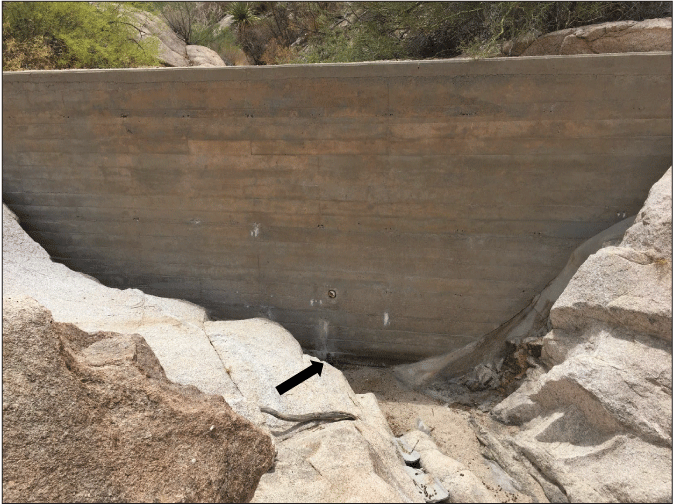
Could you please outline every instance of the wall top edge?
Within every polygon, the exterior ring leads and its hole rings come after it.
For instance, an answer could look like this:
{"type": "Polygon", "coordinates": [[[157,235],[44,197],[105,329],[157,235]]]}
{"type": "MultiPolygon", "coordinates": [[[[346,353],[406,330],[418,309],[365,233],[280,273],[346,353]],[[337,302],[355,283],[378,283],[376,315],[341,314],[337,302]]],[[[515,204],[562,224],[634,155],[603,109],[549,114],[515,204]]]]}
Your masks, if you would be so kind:
{"type": "Polygon", "coordinates": [[[8,72],[3,71],[3,81],[19,82],[48,80],[52,82],[98,80],[105,77],[128,82],[146,82],[166,81],[257,80],[273,78],[332,78],[377,77],[451,76],[467,74],[520,74],[529,71],[539,74],[580,73],[643,74],[662,73],[662,64],[668,61],[671,74],[672,52],[649,52],[643,53],[590,54],[491,58],[487,59],[458,58],[437,60],[416,60],[261,66],[195,67],[167,67],[104,69],[35,70],[8,72]],[[649,70],[654,59],[658,61],[658,66],[649,70]]]}

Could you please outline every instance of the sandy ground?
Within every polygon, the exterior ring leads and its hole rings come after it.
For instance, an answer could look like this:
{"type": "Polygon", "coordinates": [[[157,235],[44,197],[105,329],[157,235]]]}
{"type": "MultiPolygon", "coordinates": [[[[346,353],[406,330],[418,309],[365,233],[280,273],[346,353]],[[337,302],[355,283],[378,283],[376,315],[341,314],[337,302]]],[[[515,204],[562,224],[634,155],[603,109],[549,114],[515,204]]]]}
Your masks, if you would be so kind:
{"type": "Polygon", "coordinates": [[[343,365],[339,367],[356,393],[374,393],[389,423],[394,435],[399,436],[410,430],[415,429],[419,419],[431,430],[431,434],[442,453],[462,463],[480,479],[500,502],[531,502],[530,497],[517,492],[512,486],[508,492],[505,483],[490,467],[480,451],[480,444],[468,422],[471,415],[479,418],[486,415],[476,409],[458,405],[452,406],[407,388],[395,379],[390,368],[383,368],[343,365]]]}

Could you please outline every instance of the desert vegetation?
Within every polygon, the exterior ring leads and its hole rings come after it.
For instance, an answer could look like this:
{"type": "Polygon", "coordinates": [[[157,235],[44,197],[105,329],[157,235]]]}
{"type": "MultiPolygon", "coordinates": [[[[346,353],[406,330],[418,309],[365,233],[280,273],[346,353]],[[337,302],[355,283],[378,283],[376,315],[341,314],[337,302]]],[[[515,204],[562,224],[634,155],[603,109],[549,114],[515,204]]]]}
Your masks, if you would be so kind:
{"type": "Polygon", "coordinates": [[[221,27],[220,22],[229,14],[231,2],[187,2],[167,2],[139,3],[140,6],[145,5],[148,10],[154,10],[160,14],[162,18],[176,35],[188,45],[199,45],[208,47],[219,53],[225,61],[232,60],[228,56],[231,51],[238,49],[233,30],[221,27]]]}
{"type": "MultiPolygon", "coordinates": [[[[136,67],[143,66],[157,66],[157,41],[151,39],[136,41],[137,30],[119,3],[101,3],[94,5],[87,2],[4,2],[3,7],[3,70],[136,67]]],[[[131,4],[126,8],[135,8],[131,4]]]]}
{"type": "Polygon", "coordinates": [[[553,31],[609,21],[650,19],[671,16],[672,2],[298,2],[147,2],[95,3],[5,2],[3,13],[3,70],[66,68],[104,68],[156,65],[156,49],[149,40],[137,41],[134,23],[125,14],[131,9],[143,10],[158,16],[187,44],[208,46],[227,61],[233,62],[233,55],[242,50],[250,64],[261,65],[406,59],[448,58],[464,55],[475,57],[490,57],[502,54],[503,44],[508,41],[539,36],[553,31]]]}

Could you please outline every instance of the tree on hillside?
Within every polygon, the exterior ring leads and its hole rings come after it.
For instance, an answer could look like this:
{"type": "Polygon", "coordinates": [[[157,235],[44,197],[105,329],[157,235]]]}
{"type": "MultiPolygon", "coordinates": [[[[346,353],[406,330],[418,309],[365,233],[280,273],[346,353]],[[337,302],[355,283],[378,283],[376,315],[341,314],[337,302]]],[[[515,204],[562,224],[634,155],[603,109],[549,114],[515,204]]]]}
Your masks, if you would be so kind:
{"type": "Polygon", "coordinates": [[[136,41],[137,31],[117,4],[103,3],[93,5],[87,2],[3,2],[3,70],[86,68],[113,68],[157,65],[158,42],[150,40],[136,41]]]}

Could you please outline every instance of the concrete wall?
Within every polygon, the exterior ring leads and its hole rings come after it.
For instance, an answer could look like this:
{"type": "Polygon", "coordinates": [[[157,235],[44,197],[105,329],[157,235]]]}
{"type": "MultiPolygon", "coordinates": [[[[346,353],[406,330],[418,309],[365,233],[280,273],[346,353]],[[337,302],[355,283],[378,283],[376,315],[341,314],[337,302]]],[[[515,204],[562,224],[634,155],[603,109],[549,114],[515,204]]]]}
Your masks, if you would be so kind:
{"type": "Polygon", "coordinates": [[[490,331],[517,313],[559,272],[578,243],[640,209],[650,187],[672,163],[672,53],[651,53],[463,61],[440,61],[277,67],[3,73],[3,200],[21,218],[23,226],[58,261],[116,287],[136,287],[153,294],[189,299],[210,309],[214,317],[240,318],[264,315],[284,324],[306,348],[322,355],[378,361],[410,360],[454,349],[490,331]]]}

